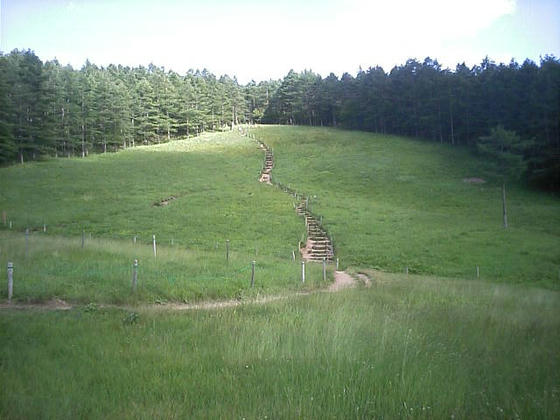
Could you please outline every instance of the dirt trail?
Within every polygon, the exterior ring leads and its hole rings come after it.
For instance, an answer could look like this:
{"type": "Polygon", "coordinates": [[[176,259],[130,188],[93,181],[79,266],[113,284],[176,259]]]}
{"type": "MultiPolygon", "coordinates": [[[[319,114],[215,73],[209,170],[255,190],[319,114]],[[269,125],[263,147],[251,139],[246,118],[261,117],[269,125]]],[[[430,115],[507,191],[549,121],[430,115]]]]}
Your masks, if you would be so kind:
{"type": "MultiPolygon", "coordinates": [[[[270,295],[258,296],[254,299],[242,300],[233,299],[221,301],[206,301],[195,303],[181,303],[153,304],[142,304],[137,306],[109,304],[99,304],[99,308],[111,308],[133,310],[172,311],[205,310],[209,310],[236,307],[242,305],[261,304],[265,304],[276,301],[306,296],[317,293],[329,293],[338,292],[344,289],[356,287],[357,283],[355,279],[347,273],[343,271],[335,271],[335,281],[325,289],[287,293],[280,295],[270,295]]],[[[32,310],[45,311],[68,310],[84,305],[76,305],[70,304],[60,299],[54,299],[44,303],[10,303],[6,302],[0,303],[0,310],[32,310]]]]}
{"type": "Polygon", "coordinates": [[[73,305],[69,304],[63,300],[59,299],[53,299],[46,302],[40,303],[21,303],[17,302],[13,303],[4,302],[0,303],[0,310],[8,309],[17,310],[69,310],[73,308],[73,305]]]}
{"type": "Polygon", "coordinates": [[[332,292],[336,292],[346,288],[352,287],[356,287],[356,282],[354,278],[347,273],[343,271],[335,271],[335,281],[328,287],[327,291],[332,292]]]}
{"type": "MultiPolygon", "coordinates": [[[[318,293],[333,292],[337,292],[347,288],[356,287],[356,281],[344,271],[335,271],[335,282],[325,289],[287,293],[280,295],[270,295],[258,296],[252,299],[242,300],[233,299],[221,301],[206,301],[195,303],[180,303],[152,304],[141,304],[137,306],[127,305],[105,304],[99,304],[98,308],[110,308],[131,310],[174,311],[203,310],[209,310],[236,307],[243,305],[259,305],[282,300],[307,296],[318,293]]],[[[55,299],[44,303],[0,303],[0,310],[33,310],[44,311],[69,310],[83,305],[73,305],[59,299],[55,299]]]]}

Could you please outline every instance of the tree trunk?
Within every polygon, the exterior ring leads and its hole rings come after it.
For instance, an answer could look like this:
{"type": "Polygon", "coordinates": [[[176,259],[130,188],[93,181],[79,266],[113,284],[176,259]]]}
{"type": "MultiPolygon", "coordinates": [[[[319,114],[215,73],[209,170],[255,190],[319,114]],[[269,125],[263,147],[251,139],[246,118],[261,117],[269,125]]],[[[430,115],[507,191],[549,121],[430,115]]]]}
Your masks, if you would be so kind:
{"type": "Polygon", "coordinates": [[[81,127],[82,129],[82,158],[84,158],[86,154],[85,149],[85,127],[83,123],[81,127]]]}
{"type": "Polygon", "coordinates": [[[450,116],[450,123],[451,137],[451,141],[452,145],[455,145],[454,128],[453,113],[451,100],[449,104],[450,116]]]}
{"type": "Polygon", "coordinates": [[[502,188],[502,194],[503,214],[503,226],[504,228],[508,228],[507,215],[506,198],[506,194],[505,183],[503,183],[502,188]]]}

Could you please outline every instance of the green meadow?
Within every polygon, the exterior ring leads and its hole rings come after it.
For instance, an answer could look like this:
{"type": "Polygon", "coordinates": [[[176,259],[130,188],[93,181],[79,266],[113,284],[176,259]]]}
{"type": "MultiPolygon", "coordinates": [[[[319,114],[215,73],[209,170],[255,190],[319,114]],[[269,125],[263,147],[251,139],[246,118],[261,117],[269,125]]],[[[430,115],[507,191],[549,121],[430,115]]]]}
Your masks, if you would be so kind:
{"type": "Polygon", "coordinates": [[[320,264],[307,264],[307,282],[301,283],[299,259],[293,262],[291,253],[305,236],[304,222],[295,214],[293,196],[257,181],[264,155],[254,141],[235,133],[221,133],[82,159],[56,159],[0,169],[0,207],[13,225],[0,228],[0,267],[14,261],[14,303],[68,301],[72,309],[53,311],[39,305],[23,309],[9,308],[5,286],[0,289],[0,418],[246,418],[375,418],[466,419],[555,418],[560,410],[560,200],[555,196],[531,190],[513,180],[507,182],[509,229],[501,227],[501,178],[494,165],[462,149],[396,137],[330,129],[265,126],[250,129],[251,133],[274,148],[273,179],[310,196],[310,205],[333,237],[336,255],[345,271],[371,281],[358,280],[356,288],[333,293],[323,291],[334,275],[331,265],[324,283],[320,264]],[[178,310],[175,304],[237,299],[238,307],[178,310]],[[138,291],[131,293],[132,261],[138,259],[138,291]],[[286,298],[258,305],[253,299],[270,294],[286,298]],[[250,287],[251,263],[256,260],[255,285],[250,287]],[[465,183],[464,178],[484,178],[484,184],[465,183]],[[152,253],[152,234],[157,236],[157,257],[152,253]]]}
{"type": "Polygon", "coordinates": [[[85,305],[68,311],[3,311],[0,317],[0,363],[0,418],[244,418],[248,419],[339,418],[482,418],[486,419],[555,418],[560,409],[560,295],[556,292],[476,281],[417,276],[392,275],[376,272],[372,287],[332,293],[323,293],[261,305],[243,305],[237,308],[189,311],[171,311],[163,309],[113,309],[85,305]]]}
{"type": "Polygon", "coordinates": [[[0,208],[7,213],[7,223],[0,232],[0,265],[5,268],[9,260],[15,264],[14,298],[21,301],[44,301],[54,297],[75,302],[101,302],[170,301],[189,302],[206,299],[232,298],[260,293],[314,288],[324,285],[320,266],[308,265],[306,284],[301,285],[301,265],[291,255],[305,235],[305,225],[293,210],[293,200],[276,189],[257,182],[264,156],[254,142],[235,133],[207,135],[157,146],[141,147],[114,154],[96,155],[83,159],[61,159],[4,168],[0,180],[0,208]],[[131,297],[132,264],[135,259],[139,260],[139,292],[131,297]],[[250,290],[251,261],[256,261],[255,288],[250,290]],[[152,235],[156,236],[156,258],[152,250],[152,235]],[[24,233],[27,227],[30,231],[27,241],[24,233]],[[168,205],[156,205],[167,199],[168,205]]]}
{"type": "Polygon", "coordinates": [[[407,266],[411,273],[467,278],[475,277],[478,264],[481,278],[493,281],[519,283],[556,289],[560,288],[560,201],[557,196],[531,190],[513,181],[507,181],[507,199],[509,227],[504,229],[502,223],[502,178],[493,163],[473,155],[468,149],[403,138],[352,131],[298,127],[265,126],[251,131],[255,136],[273,147],[277,164],[273,174],[275,180],[311,195],[311,207],[314,212],[324,217],[324,224],[333,237],[338,257],[348,266],[373,267],[394,272],[403,272],[407,266]],[[482,178],[486,183],[476,184],[464,182],[465,178],[482,178]]]}
{"type": "Polygon", "coordinates": [[[206,134],[205,136],[155,146],[134,148],[114,154],[93,155],[85,159],[60,159],[3,168],[0,180],[0,206],[12,223],[13,229],[23,233],[26,227],[40,233],[45,223],[49,234],[79,237],[84,229],[87,236],[132,241],[135,235],[141,243],[150,244],[154,233],[158,242],[165,245],[175,244],[182,247],[211,250],[217,245],[223,248],[226,240],[230,239],[233,250],[289,257],[304,229],[292,209],[292,201],[257,181],[264,156],[254,143],[234,133],[206,134]],[[155,205],[172,197],[166,206],[155,205]]]}

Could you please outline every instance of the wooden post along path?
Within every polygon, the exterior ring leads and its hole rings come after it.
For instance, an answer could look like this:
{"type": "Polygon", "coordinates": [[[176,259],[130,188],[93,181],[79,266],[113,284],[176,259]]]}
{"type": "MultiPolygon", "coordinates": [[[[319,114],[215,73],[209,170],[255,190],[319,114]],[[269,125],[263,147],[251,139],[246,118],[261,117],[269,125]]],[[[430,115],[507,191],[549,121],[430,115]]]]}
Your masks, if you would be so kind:
{"type": "Polygon", "coordinates": [[[132,283],[132,292],[136,292],[137,288],[138,270],[138,261],[139,260],[135,259],[133,264],[132,283]]]}
{"type": "Polygon", "coordinates": [[[8,301],[11,302],[13,294],[13,264],[12,262],[8,262],[7,267],[8,287],[8,301]]]}

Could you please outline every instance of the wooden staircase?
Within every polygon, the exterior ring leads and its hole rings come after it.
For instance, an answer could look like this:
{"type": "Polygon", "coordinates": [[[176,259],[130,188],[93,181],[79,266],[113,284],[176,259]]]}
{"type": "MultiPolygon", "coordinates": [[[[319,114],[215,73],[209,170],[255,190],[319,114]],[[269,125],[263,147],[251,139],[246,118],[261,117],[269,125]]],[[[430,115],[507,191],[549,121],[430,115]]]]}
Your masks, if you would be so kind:
{"type": "Polygon", "coordinates": [[[328,234],[316,217],[307,207],[308,199],[290,188],[278,183],[272,183],[271,174],[274,164],[274,157],[272,149],[266,144],[249,134],[245,134],[257,142],[259,148],[265,152],[265,158],[263,167],[258,181],[279,187],[285,192],[301,200],[295,207],[297,214],[304,217],[307,233],[307,240],[303,247],[300,246],[299,252],[301,253],[303,259],[308,261],[321,262],[325,260],[328,262],[332,262],[334,258],[334,248],[328,234]]]}
{"type": "Polygon", "coordinates": [[[265,183],[272,185],[271,178],[271,172],[274,166],[274,162],[272,150],[269,146],[262,142],[258,140],[259,148],[265,151],[265,160],[264,165],[261,171],[261,175],[260,176],[259,181],[265,183]]]}
{"type": "Polygon", "coordinates": [[[305,247],[301,248],[300,251],[303,258],[309,261],[321,262],[324,258],[328,262],[332,262],[334,258],[334,248],[328,234],[316,218],[307,208],[307,200],[300,200],[299,204],[296,208],[296,212],[300,215],[304,217],[307,231],[307,239],[305,247]]]}

